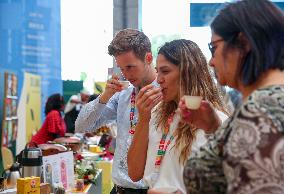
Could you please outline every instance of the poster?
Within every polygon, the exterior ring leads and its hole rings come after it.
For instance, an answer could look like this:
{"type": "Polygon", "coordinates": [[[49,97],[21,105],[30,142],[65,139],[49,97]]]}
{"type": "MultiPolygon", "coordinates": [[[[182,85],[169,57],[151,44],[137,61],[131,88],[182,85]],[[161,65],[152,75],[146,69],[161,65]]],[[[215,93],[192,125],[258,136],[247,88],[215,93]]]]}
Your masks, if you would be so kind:
{"type": "Polygon", "coordinates": [[[55,185],[62,184],[63,187],[64,185],[65,190],[74,188],[74,168],[73,153],[71,150],[70,152],[66,152],[48,156],[44,156],[43,159],[43,170],[44,182],[47,182],[51,184],[51,185],[55,185]]]}
{"type": "Polygon", "coordinates": [[[41,102],[41,77],[38,75],[33,74],[29,73],[25,73],[24,76],[24,82],[23,87],[21,92],[21,96],[19,100],[18,113],[18,114],[22,116],[19,118],[19,126],[20,130],[18,130],[17,141],[17,148],[19,151],[25,147],[26,143],[30,141],[33,134],[34,134],[40,129],[41,125],[41,109],[42,111],[41,102]]]}
{"type": "Polygon", "coordinates": [[[26,109],[25,107],[26,113],[26,142],[30,142],[32,135],[33,135],[40,129],[41,125],[41,79],[39,75],[29,74],[31,73],[25,73],[24,83],[25,82],[27,83],[25,84],[24,84],[26,92],[24,92],[26,100],[25,99],[26,109]]]}
{"type": "Polygon", "coordinates": [[[0,96],[4,96],[5,92],[11,96],[18,96],[18,102],[11,101],[11,105],[4,108],[4,99],[0,100],[0,124],[2,131],[1,135],[6,135],[5,140],[6,145],[9,139],[7,134],[13,134],[12,139],[14,138],[14,131],[18,128],[18,134],[17,141],[13,143],[13,155],[17,154],[23,149],[26,142],[31,137],[31,133],[40,127],[38,123],[40,117],[40,121],[44,119],[44,109],[42,108],[39,113],[35,110],[31,108],[33,101],[33,93],[28,96],[28,104],[24,101],[20,102],[21,99],[27,100],[27,92],[22,98],[22,94],[25,77],[25,73],[29,73],[34,75],[38,75],[41,79],[40,84],[41,91],[40,96],[40,104],[35,107],[44,107],[45,101],[51,94],[58,93],[62,93],[61,64],[61,42],[60,1],[56,0],[39,0],[17,1],[5,1],[0,1],[0,67],[0,96]],[[16,111],[21,113],[21,117],[19,117],[18,126],[13,123],[3,121],[3,117],[5,110],[12,118],[16,111]],[[13,72],[16,76],[9,76],[7,80],[8,86],[4,92],[4,73],[8,71],[13,72]],[[29,106],[29,114],[26,115],[25,105],[29,106]],[[16,103],[19,109],[14,109],[16,103]],[[24,132],[27,128],[28,132],[24,132]]]}

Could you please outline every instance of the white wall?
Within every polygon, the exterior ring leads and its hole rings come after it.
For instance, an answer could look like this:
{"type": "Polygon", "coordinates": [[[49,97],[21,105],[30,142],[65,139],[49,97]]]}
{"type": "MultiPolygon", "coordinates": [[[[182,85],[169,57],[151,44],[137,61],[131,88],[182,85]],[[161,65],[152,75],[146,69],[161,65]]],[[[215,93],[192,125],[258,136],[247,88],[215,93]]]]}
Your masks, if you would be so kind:
{"type": "Polygon", "coordinates": [[[113,65],[112,57],[107,54],[107,47],[112,39],[113,33],[113,0],[107,0],[101,1],[97,0],[61,0],[61,43],[62,79],[80,80],[80,72],[87,72],[87,79],[85,85],[92,93],[93,85],[93,81],[105,81],[107,78],[107,68],[113,65]]]}
{"type": "MultiPolygon", "coordinates": [[[[190,3],[192,0],[142,0],[142,28],[146,35],[148,35],[150,39],[158,35],[171,35],[178,34],[182,38],[190,39],[198,44],[201,49],[208,60],[210,59],[210,52],[207,45],[210,40],[211,36],[211,32],[209,27],[198,27],[190,28],[190,3]]],[[[196,0],[193,2],[208,2],[208,0],[196,0]]]]}

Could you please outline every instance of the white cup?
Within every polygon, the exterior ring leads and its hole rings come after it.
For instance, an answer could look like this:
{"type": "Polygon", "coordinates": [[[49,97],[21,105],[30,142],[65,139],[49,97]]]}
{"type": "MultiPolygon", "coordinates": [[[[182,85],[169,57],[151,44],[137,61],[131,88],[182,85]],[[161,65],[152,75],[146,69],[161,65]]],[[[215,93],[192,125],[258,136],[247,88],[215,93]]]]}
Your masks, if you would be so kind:
{"type": "Polygon", "coordinates": [[[169,186],[167,187],[163,187],[153,188],[155,191],[165,193],[174,193],[178,190],[176,189],[178,188],[169,186]]]}
{"type": "Polygon", "coordinates": [[[119,80],[119,82],[122,86],[122,89],[127,89],[129,85],[129,81],[123,81],[119,80]]]}
{"type": "Polygon", "coordinates": [[[185,95],[184,97],[186,106],[188,109],[192,109],[195,110],[199,108],[201,103],[202,97],[200,96],[193,96],[185,95]]]}

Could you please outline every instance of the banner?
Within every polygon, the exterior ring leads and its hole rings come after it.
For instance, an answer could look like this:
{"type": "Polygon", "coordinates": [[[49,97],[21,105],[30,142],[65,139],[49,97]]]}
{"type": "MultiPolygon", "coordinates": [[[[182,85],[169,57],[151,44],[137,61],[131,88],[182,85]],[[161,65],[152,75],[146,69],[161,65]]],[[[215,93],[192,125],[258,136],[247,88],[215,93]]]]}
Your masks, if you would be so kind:
{"type": "MultiPolygon", "coordinates": [[[[17,90],[21,92],[23,88],[24,73],[30,73],[37,75],[41,78],[40,85],[40,93],[41,99],[40,106],[31,104],[30,105],[27,115],[31,118],[44,120],[43,110],[46,99],[53,93],[62,93],[61,66],[61,43],[60,20],[60,1],[56,0],[18,0],[16,1],[0,1],[0,57],[0,86],[4,86],[4,73],[8,71],[13,73],[17,76],[18,80],[17,90]],[[39,114],[35,114],[34,110],[40,110],[39,114]]],[[[3,107],[3,91],[0,89],[0,107],[3,107]]],[[[3,110],[0,108],[0,117],[3,118],[3,110]]],[[[18,131],[25,130],[25,127],[21,127],[18,131]]],[[[28,130],[34,130],[34,125],[28,130]]],[[[22,98],[21,93],[19,93],[18,97],[22,98]]],[[[29,103],[33,103],[33,101],[29,101],[29,103]]]]}
{"type": "MultiPolygon", "coordinates": [[[[198,3],[190,3],[190,27],[196,27],[209,26],[214,17],[217,15],[218,11],[224,7],[225,5],[225,3],[207,3],[202,2],[198,3]]],[[[277,6],[284,11],[284,2],[277,2],[276,0],[275,5],[277,6]]]]}

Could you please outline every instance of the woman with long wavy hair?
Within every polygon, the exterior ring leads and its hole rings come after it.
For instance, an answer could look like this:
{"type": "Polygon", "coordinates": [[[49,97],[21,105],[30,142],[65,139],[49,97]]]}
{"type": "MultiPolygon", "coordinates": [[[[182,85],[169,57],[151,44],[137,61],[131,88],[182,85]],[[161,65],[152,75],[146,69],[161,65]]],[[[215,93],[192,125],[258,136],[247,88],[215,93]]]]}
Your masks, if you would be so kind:
{"type": "Polygon", "coordinates": [[[137,97],[137,106],[139,114],[139,119],[136,128],[132,144],[128,153],[128,170],[130,178],[135,182],[143,178],[150,188],[160,188],[165,189],[170,187],[185,193],[185,186],[183,185],[182,174],[184,165],[190,154],[198,147],[206,143],[206,137],[204,131],[196,128],[189,124],[181,122],[177,109],[181,97],[185,95],[200,96],[210,102],[216,110],[221,122],[227,116],[222,112],[226,112],[216,85],[213,80],[211,75],[205,58],[197,44],[189,40],[179,39],[164,44],[160,49],[158,53],[157,64],[157,70],[158,74],[157,78],[160,88],[154,88],[151,84],[141,89],[137,97]]]}

